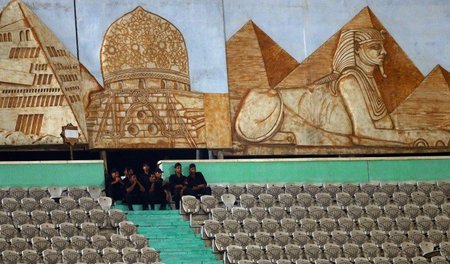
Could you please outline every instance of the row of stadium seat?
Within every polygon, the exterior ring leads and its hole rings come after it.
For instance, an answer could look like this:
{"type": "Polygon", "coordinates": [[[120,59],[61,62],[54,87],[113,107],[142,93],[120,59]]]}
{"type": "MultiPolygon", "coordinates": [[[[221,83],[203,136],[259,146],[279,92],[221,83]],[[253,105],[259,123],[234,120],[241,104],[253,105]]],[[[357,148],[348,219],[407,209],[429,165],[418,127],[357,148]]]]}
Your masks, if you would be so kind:
{"type": "Polygon", "coordinates": [[[441,261],[450,255],[450,203],[448,199],[450,191],[448,182],[432,183],[358,184],[333,184],[315,185],[309,184],[271,185],[244,185],[212,186],[213,196],[202,196],[200,201],[194,197],[186,196],[182,198],[182,212],[195,216],[208,216],[201,228],[202,238],[211,240],[213,249],[224,255],[224,263],[233,263],[248,260],[254,263],[262,259],[275,263],[300,263],[304,260],[315,263],[325,260],[329,263],[339,260],[344,264],[346,259],[355,264],[357,258],[366,259],[372,263],[383,263],[384,259],[392,260],[397,256],[397,263],[412,263],[429,263],[425,256],[439,255],[432,263],[448,263],[441,261]],[[299,250],[296,259],[288,254],[295,245],[299,250]]]}

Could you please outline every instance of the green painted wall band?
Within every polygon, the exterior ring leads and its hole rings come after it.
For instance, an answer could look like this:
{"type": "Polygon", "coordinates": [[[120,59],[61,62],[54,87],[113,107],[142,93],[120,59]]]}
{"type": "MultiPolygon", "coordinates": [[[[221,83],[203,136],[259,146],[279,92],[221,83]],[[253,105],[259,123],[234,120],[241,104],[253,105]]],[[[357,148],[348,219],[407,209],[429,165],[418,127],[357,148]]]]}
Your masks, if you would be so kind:
{"type": "Polygon", "coordinates": [[[174,165],[177,161],[182,164],[183,175],[188,175],[188,167],[190,163],[196,163],[197,171],[201,171],[209,184],[232,183],[292,183],[296,182],[315,183],[360,183],[374,181],[396,182],[401,181],[425,181],[450,180],[450,157],[445,157],[413,157],[391,158],[329,158],[307,159],[252,159],[230,160],[184,160],[180,161],[170,160],[163,160],[159,162],[161,167],[164,171],[164,176],[167,180],[169,175],[174,173],[174,165]]]}
{"type": "Polygon", "coordinates": [[[37,187],[60,186],[104,186],[104,168],[103,161],[99,160],[94,161],[50,161],[28,162],[0,162],[0,187],[37,187]]]}

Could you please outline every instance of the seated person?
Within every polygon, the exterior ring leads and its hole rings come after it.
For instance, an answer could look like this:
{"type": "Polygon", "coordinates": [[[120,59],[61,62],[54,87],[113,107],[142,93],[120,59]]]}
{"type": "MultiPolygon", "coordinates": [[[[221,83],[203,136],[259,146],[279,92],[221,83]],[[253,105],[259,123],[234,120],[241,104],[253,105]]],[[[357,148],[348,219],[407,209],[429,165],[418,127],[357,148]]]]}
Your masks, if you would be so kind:
{"type": "Polygon", "coordinates": [[[124,181],[125,181],[125,188],[126,192],[125,199],[129,210],[133,210],[132,204],[136,204],[141,203],[143,207],[144,210],[148,210],[148,198],[146,195],[145,188],[133,171],[132,170],[132,174],[129,173],[127,177],[124,181]]]}
{"type": "Polygon", "coordinates": [[[172,199],[175,203],[175,209],[179,209],[182,192],[187,183],[186,181],[186,177],[182,175],[182,167],[180,163],[176,163],[174,166],[175,172],[175,174],[172,174],[169,178],[169,184],[168,188],[171,193],[172,197],[172,199]]]}
{"type": "Polygon", "coordinates": [[[148,196],[151,209],[154,210],[155,208],[155,204],[158,203],[160,204],[160,210],[165,210],[167,202],[170,200],[170,196],[169,192],[166,188],[165,184],[161,176],[162,176],[163,171],[160,169],[158,167],[150,177],[150,181],[149,196],[148,196]]]}
{"type": "Polygon", "coordinates": [[[187,185],[183,192],[183,195],[192,195],[198,198],[203,195],[211,195],[211,188],[207,186],[207,183],[202,173],[196,171],[196,165],[194,164],[190,164],[189,167],[190,174],[187,178],[187,185]]]}
{"type": "Polygon", "coordinates": [[[122,181],[118,170],[116,169],[111,169],[111,174],[107,176],[106,184],[107,196],[111,197],[114,201],[118,201],[122,200],[122,181]]]}

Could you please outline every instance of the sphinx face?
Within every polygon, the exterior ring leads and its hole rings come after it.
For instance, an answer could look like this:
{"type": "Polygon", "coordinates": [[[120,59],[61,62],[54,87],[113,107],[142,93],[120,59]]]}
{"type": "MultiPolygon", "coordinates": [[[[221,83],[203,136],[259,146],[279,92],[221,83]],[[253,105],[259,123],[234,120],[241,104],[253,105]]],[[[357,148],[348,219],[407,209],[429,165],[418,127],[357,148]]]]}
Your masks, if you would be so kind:
{"type": "Polygon", "coordinates": [[[383,45],[382,41],[376,40],[368,42],[367,42],[360,45],[357,51],[357,53],[364,64],[373,66],[376,65],[383,65],[384,60],[387,53],[383,45]]]}

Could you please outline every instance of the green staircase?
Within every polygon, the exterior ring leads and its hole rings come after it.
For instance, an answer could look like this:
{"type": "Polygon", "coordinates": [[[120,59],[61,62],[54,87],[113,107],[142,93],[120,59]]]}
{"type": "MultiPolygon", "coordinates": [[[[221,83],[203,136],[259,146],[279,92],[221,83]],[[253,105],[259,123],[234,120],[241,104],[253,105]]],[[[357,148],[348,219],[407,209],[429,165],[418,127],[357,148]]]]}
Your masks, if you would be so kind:
{"type": "MultiPolygon", "coordinates": [[[[138,233],[145,235],[149,240],[149,245],[160,252],[161,262],[168,264],[192,263],[211,264],[222,264],[223,260],[218,260],[216,255],[212,253],[211,248],[205,247],[204,243],[199,234],[195,233],[193,229],[189,227],[189,222],[184,220],[177,210],[155,210],[145,211],[139,210],[134,206],[135,211],[128,211],[128,219],[138,225],[138,233]]],[[[126,212],[126,207],[122,208],[116,205],[116,208],[124,209],[126,212]]]]}

